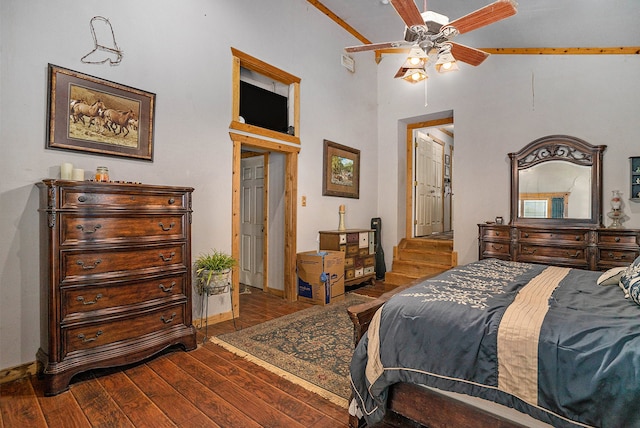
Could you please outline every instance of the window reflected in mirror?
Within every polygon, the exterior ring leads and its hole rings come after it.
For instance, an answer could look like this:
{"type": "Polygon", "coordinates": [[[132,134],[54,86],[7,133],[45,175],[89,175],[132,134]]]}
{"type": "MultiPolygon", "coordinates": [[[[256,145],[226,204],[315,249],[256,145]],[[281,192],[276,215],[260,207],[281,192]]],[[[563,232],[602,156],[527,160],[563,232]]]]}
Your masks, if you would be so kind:
{"type": "Polygon", "coordinates": [[[568,212],[569,193],[520,193],[519,210],[519,217],[532,218],[556,218],[554,219],[564,218],[568,212]]]}

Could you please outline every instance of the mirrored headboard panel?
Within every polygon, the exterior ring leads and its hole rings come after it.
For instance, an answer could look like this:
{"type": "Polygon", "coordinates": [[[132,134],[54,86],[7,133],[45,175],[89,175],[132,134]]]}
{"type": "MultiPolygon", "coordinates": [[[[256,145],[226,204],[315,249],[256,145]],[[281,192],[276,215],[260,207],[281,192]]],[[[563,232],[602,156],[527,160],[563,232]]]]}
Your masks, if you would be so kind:
{"type": "Polygon", "coordinates": [[[511,224],[517,225],[602,226],[602,159],[606,145],[594,146],[578,138],[562,135],[551,135],[533,141],[518,152],[508,154],[511,160],[511,224]]]}

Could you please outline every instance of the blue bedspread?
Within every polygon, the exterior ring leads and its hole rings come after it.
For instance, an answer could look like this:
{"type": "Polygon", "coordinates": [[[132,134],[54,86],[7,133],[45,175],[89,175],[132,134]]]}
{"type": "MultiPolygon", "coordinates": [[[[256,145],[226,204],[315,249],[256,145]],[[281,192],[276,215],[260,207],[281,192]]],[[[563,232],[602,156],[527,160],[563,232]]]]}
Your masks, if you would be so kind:
{"type": "Polygon", "coordinates": [[[488,259],[455,268],[437,277],[425,281],[394,296],[381,308],[380,313],[358,345],[351,364],[352,387],[360,409],[369,423],[375,423],[384,417],[388,386],[401,381],[421,384],[488,399],[514,408],[555,426],[640,427],[640,306],[626,299],[618,286],[602,286],[595,284],[600,272],[594,272],[488,259]],[[543,301],[541,314],[529,313],[527,293],[539,286],[537,282],[550,271],[558,278],[557,283],[547,287],[550,294],[538,296],[543,301]],[[509,343],[512,333],[505,325],[507,318],[534,322],[537,316],[540,320],[539,326],[534,326],[535,340],[525,335],[521,342],[509,343]],[[513,391],[505,377],[533,372],[531,382],[514,381],[516,389],[526,385],[522,390],[513,391]],[[519,351],[532,342],[537,361],[526,361],[519,351]],[[536,388],[527,396],[527,389],[536,388]]]}

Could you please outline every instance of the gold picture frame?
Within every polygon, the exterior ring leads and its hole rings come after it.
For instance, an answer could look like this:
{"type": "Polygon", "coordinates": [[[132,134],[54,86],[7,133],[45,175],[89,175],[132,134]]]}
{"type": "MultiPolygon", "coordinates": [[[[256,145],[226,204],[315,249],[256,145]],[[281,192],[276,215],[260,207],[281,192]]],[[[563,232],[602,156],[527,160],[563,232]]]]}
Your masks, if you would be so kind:
{"type": "Polygon", "coordinates": [[[49,76],[48,129],[47,149],[57,149],[96,153],[102,155],[126,157],[141,160],[153,161],[153,143],[155,94],[49,64],[48,68],[49,76]]]}
{"type": "Polygon", "coordinates": [[[323,196],[335,196],[359,199],[360,163],[360,150],[341,145],[328,140],[324,140],[323,173],[323,196]]]}

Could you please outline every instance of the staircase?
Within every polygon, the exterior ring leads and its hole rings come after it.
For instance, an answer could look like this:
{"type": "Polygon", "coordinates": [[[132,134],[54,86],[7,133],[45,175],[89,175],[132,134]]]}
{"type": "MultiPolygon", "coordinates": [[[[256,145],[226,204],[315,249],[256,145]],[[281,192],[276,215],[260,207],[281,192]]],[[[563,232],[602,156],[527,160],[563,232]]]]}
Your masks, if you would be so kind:
{"type": "Polygon", "coordinates": [[[457,253],[453,251],[453,241],[444,239],[414,238],[408,239],[406,238],[401,240],[398,246],[394,247],[392,269],[385,274],[385,283],[398,286],[406,284],[418,278],[429,276],[434,276],[451,268],[457,265],[457,253]]]}

